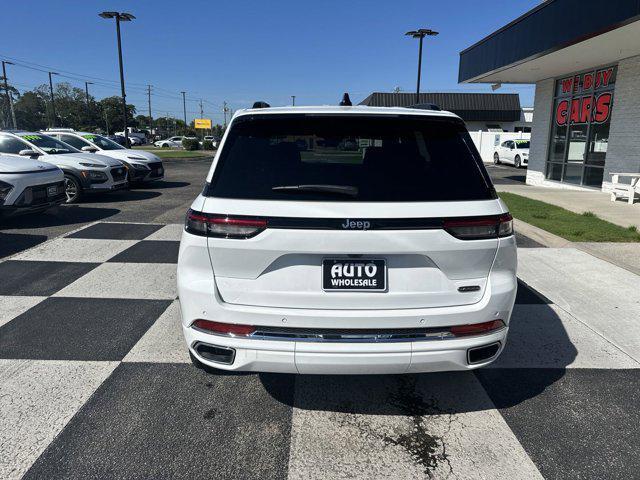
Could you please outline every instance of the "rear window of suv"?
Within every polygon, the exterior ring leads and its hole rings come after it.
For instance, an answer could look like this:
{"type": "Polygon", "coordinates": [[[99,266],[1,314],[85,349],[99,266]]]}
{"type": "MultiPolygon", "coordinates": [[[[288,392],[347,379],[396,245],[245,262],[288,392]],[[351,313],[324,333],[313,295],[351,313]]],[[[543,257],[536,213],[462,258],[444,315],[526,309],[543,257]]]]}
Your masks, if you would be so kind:
{"type": "Polygon", "coordinates": [[[205,187],[205,196],[239,199],[320,201],[402,202],[486,200],[497,197],[470,137],[461,121],[422,116],[368,115],[263,115],[242,116],[234,120],[218,161],[211,183],[205,187]]]}

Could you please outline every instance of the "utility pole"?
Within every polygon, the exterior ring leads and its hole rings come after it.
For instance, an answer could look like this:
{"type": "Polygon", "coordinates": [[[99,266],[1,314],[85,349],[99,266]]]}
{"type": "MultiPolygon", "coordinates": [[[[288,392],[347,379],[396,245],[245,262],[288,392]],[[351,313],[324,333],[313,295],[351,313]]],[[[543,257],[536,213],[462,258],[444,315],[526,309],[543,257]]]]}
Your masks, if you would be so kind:
{"type": "Polygon", "coordinates": [[[294,95],[291,96],[292,100],[292,106],[295,106],[295,100],[296,96],[294,95]]]}
{"type": "Polygon", "coordinates": [[[48,74],[49,78],[50,94],[51,106],[52,112],[51,127],[55,127],[56,121],[56,117],[55,102],[53,88],[52,79],[52,75],[58,75],[58,73],[49,71],[48,74]]]}
{"type": "Polygon", "coordinates": [[[127,125],[127,111],[125,87],[123,68],[121,39],[120,22],[123,21],[128,22],[136,18],[133,15],[125,12],[113,12],[109,11],[100,13],[99,16],[106,19],[110,19],[115,18],[116,22],[117,41],[120,77],[122,101],[124,129],[125,143],[129,145],[127,125]]]}
{"type": "Polygon", "coordinates": [[[228,110],[227,103],[225,100],[223,103],[224,125],[225,130],[226,129],[227,123],[227,116],[228,110]]]}
{"type": "Polygon", "coordinates": [[[91,82],[85,81],[86,104],[87,108],[87,118],[90,122],[91,118],[90,103],[90,100],[88,86],[89,84],[93,84],[93,82],[91,82]]]}
{"type": "MultiPolygon", "coordinates": [[[[200,117],[201,119],[204,118],[203,107],[203,103],[201,98],[199,102],[200,108],[200,117]]],[[[204,140],[205,132],[203,128],[202,133],[202,140],[204,143],[204,140]]]]}
{"type": "Polygon", "coordinates": [[[184,133],[186,133],[187,124],[186,105],[186,96],[185,98],[186,92],[182,90],[183,104],[183,105],[184,124],[185,124],[184,130],[185,129],[184,133]]]}
{"type": "Polygon", "coordinates": [[[422,51],[423,47],[423,40],[425,36],[435,36],[440,33],[429,29],[418,29],[418,30],[406,32],[405,35],[410,36],[413,38],[419,38],[419,48],[418,69],[417,80],[416,97],[415,102],[416,104],[420,103],[419,100],[420,87],[421,75],[422,51]]]}
{"type": "Polygon", "coordinates": [[[4,82],[4,86],[7,99],[12,119],[13,129],[17,129],[17,125],[15,113],[13,106],[12,98],[8,88],[8,81],[6,71],[6,65],[15,65],[11,62],[7,61],[2,61],[2,69],[4,82]]]}
{"type": "Polygon", "coordinates": [[[148,97],[148,109],[149,117],[150,133],[152,138],[154,138],[153,127],[153,123],[151,105],[151,88],[152,86],[150,84],[146,86],[149,88],[147,89],[148,97]]]}
{"type": "Polygon", "coordinates": [[[107,136],[109,135],[109,123],[106,109],[103,108],[103,112],[105,121],[107,136]]]}

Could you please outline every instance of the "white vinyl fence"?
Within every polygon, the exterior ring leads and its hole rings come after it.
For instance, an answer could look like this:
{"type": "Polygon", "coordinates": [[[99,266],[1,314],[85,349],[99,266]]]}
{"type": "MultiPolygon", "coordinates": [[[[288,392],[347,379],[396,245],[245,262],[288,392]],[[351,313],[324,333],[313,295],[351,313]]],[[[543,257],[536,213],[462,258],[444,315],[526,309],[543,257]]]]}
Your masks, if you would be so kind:
{"type": "Polygon", "coordinates": [[[531,135],[530,133],[518,132],[496,132],[476,131],[474,132],[469,132],[471,137],[477,148],[484,162],[489,163],[493,163],[493,157],[496,147],[501,143],[507,140],[522,139],[530,139],[531,135]]]}

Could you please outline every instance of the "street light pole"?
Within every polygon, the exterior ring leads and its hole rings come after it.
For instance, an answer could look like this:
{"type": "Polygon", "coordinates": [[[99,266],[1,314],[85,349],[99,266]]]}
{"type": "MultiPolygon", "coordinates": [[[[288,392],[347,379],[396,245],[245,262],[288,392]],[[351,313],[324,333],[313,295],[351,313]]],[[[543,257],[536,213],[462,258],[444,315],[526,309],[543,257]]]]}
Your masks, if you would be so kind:
{"type": "Polygon", "coordinates": [[[186,97],[185,99],[186,92],[184,91],[182,91],[183,103],[183,109],[184,123],[185,125],[184,129],[185,129],[184,133],[186,134],[187,123],[186,108],[186,97]]]}
{"type": "Polygon", "coordinates": [[[2,69],[4,82],[4,86],[7,100],[9,107],[12,119],[13,129],[17,129],[17,125],[15,113],[13,106],[12,98],[9,91],[8,86],[8,81],[6,71],[6,65],[14,65],[14,63],[7,61],[2,61],[2,69]]]}
{"type": "Polygon", "coordinates": [[[292,106],[295,106],[295,100],[296,96],[294,95],[291,96],[292,100],[292,106]]]}
{"type": "Polygon", "coordinates": [[[123,67],[121,39],[120,22],[123,21],[130,21],[137,18],[131,14],[124,12],[103,12],[99,14],[99,16],[106,19],[110,19],[115,18],[116,22],[117,41],[121,88],[122,104],[122,109],[124,128],[125,143],[128,145],[129,141],[128,139],[127,120],[127,111],[125,87],[123,67]]]}
{"type": "Polygon", "coordinates": [[[419,102],[421,75],[422,54],[423,46],[423,40],[425,36],[435,36],[440,33],[429,29],[417,29],[419,30],[410,31],[405,33],[406,36],[410,36],[413,38],[419,38],[419,52],[418,65],[417,82],[415,103],[417,104],[421,102],[419,102]]]}
{"type": "Polygon", "coordinates": [[[147,92],[148,94],[148,110],[149,114],[150,134],[152,139],[154,138],[153,127],[153,123],[151,107],[151,87],[152,87],[149,83],[147,92]]]}
{"type": "Polygon", "coordinates": [[[48,74],[49,78],[50,94],[51,106],[52,112],[51,127],[55,128],[56,124],[56,117],[55,102],[53,88],[52,79],[52,75],[58,75],[58,73],[49,71],[48,74]]]}

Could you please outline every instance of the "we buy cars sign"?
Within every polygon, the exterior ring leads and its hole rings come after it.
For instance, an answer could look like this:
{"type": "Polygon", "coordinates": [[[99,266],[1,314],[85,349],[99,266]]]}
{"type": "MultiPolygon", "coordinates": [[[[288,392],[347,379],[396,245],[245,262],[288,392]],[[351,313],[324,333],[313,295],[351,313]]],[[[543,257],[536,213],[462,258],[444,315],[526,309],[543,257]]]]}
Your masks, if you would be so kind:
{"type": "Polygon", "coordinates": [[[613,93],[609,91],[594,94],[594,91],[607,87],[613,83],[614,66],[599,70],[570,77],[560,80],[561,95],[575,95],[570,99],[563,99],[558,101],[555,113],[555,121],[557,125],[562,126],[569,124],[584,124],[589,122],[596,123],[605,123],[610,119],[613,93]]]}

